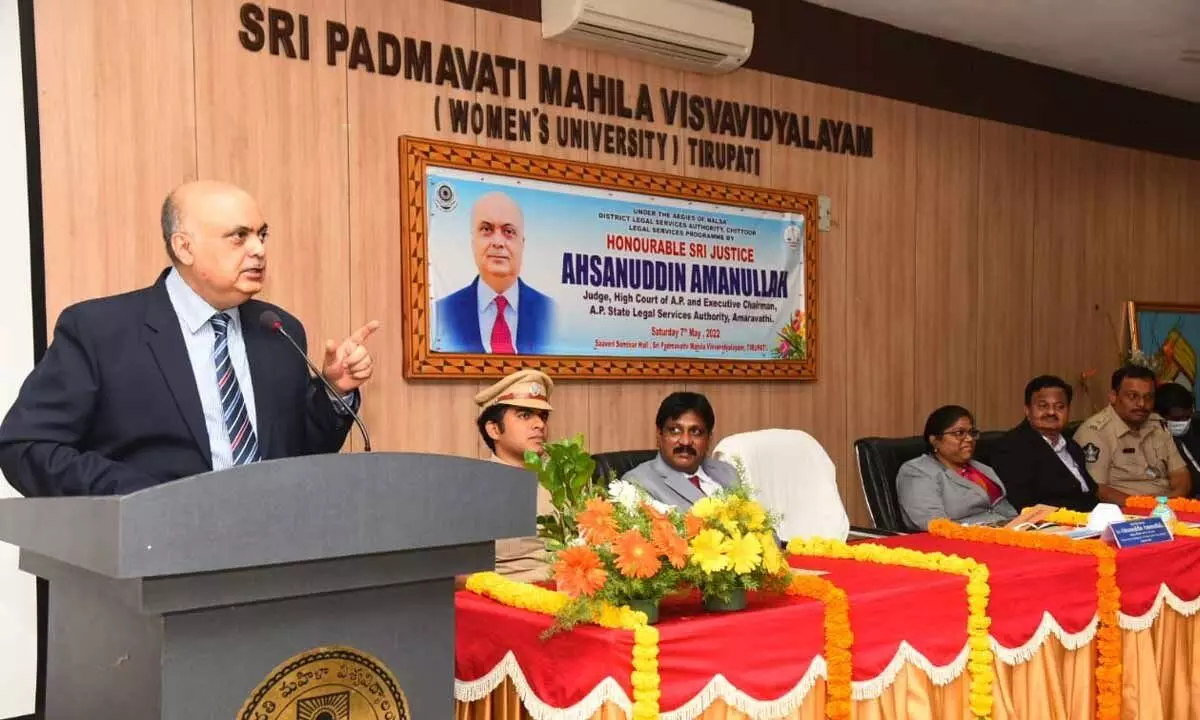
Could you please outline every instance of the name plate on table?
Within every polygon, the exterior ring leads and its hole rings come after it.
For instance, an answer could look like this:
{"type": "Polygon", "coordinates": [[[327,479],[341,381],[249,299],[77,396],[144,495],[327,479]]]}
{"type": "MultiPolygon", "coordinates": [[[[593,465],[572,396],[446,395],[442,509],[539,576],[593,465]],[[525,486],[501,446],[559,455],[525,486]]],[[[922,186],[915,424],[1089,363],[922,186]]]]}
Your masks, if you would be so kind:
{"type": "Polygon", "coordinates": [[[1111,523],[1104,533],[1104,539],[1114,542],[1118,548],[1127,548],[1156,543],[1169,541],[1173,539],[1172,533],[1161,518],[1154,517],[1111,523]]]}

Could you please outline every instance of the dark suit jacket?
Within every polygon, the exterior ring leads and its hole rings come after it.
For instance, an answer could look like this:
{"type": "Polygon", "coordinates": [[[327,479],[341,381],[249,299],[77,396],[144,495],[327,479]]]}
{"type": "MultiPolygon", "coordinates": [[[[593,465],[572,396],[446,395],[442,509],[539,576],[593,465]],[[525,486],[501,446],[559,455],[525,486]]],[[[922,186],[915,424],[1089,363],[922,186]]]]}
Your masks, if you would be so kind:
{"type": "MultiPolygon", "coordinates": [[[[123,494],[179,478],[212,471],[211,452],[198,391],[180,326],[166,289],[164,272],[153,286],[130,293],[86,301],[65,309],[59,318],[48,351],[23,384],[18,397],[0,427],[0,469],[17,490],[27,496],[123,494]]],[[[265,310],[277,311],[287,331],[306,349],[304,329],[295,317],[268,303],[251,300],[238,307],[255,397],[257,435],[262,459],[337,452],[345,440],[350,421],[336,412],[323,387],[286,341],[260,326],[259,317],[265,310]]]]}
{"type": "Polygon", "coordinates": [[[1067,450],[1079,468],[1090,491],[1082,492],[1079,482],[1059,458],[1046,440],[1026,420],[1004,435],[998,442],[991,460],[993,468],[1005,483],[1012,505],[1019,510],[1041,503],[1086,512],[1091,511],[1097,503],[1096,484],[1088,472],[1081,448],[1072,440],[1067,437],[1067,450]]]}
{"type": "MultiPolygon", "coordinates": [[[[437,346],[440,352],[473,353],[485,353],[480,332],[477,289],[481,278],[477,276],[470,284],[437,302],[437,325],[435,337],[439,339],[441,344],[437,346]]],[[[537,291],[518,279],[517,323],[515,348],[518,354],[541,354],[545,352],[553,322],[554,304],[552,299],[537,291]]]]}
{"type": "Polygon", "coordinates": [[[1177,447],[1189,471],[1191,479],[1191,498],[1200,497],[1200,466],[1196,465],[1200,462],[1200,436],[1195,427],[1197,421],[1193,420],[1193,426],[1185,436],[1174,438],[1177,447]]]}

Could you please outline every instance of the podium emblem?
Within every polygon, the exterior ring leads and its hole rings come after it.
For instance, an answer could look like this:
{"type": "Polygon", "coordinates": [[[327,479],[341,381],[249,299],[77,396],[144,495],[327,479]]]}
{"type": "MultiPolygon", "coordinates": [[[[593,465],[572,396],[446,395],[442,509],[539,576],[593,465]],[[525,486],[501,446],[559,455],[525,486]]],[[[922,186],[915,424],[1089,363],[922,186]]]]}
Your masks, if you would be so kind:
{"type": "Polygon", "coordinates": [[[236,720],[406,720],[410,717],[407,701],[394,675],[379,659],[348,646],[318,647],[296,655],[277,666],[257,688],[241,709],[236,720]]]}

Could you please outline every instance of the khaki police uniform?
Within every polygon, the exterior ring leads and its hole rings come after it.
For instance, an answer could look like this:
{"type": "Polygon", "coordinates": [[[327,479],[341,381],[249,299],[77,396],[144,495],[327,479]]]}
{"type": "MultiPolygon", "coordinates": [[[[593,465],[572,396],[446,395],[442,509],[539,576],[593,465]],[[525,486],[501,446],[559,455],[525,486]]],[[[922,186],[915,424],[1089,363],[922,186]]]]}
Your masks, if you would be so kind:
{"type": "MultiPolygon", "coordinates": [[[[553,384],[549,377],[537,370],[523,370],[509,375],[475,396],[475,401],[481,413],[489,407],[498,404],[550,411],[552,407],[548,401],[553,384]]],[[[549,578],[548,553],[541,537],[531,537],[496,539],[496,572],[510,579],[525,582],[543,581],[549,578]]],[[[538,483],[536,511],[539,516],[553,513],[552,499],[548,490],[538,483]]],[[[490,461],[501,463],[505,462],[493,454],[490,461]]]]}
{"type": "Polygon", "coordinates": [[[1130,495],[1156,496],[1165,494],[1170,490],[1169,474],[1186,466],[1161,416],[1151,413],[1140,429],[1135,431],[1124,422],[1110,405],[1086,420],[1077,431],[1073,438],[1082,448],[1089,472],[1099,485],[1105,485],[1130,495]]]}

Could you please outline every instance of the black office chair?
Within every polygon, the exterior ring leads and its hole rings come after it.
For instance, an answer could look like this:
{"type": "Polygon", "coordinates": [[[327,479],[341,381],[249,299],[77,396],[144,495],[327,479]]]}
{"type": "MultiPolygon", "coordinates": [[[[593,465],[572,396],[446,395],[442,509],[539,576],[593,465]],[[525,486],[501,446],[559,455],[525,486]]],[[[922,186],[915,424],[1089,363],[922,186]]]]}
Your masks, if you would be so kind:
{"type": "Polygon", "coordinates": [[[607,486],[610,476],[614,479],[620,479],[626,472],[643,463],[654,458],[658,452],[655,448],[650,450],[627,450],[593,454],[596,465],[593,475],[593,479],[607,486]]]}
{"type": "Polygon", "coordinates": [[[895,482],[900,466],[923,453],[925,449],[923,438],[919,437],[899,438],[868,437],[858,439],[854,445],[858,474],[873,526],[878,529],[896,532],[910,532],[903,520],[895,482]]]}
{"type": "MultiPolygon", "coordinates": [[[[873,525],[876,529],[902,533],[913,532],[905,524],[901,510],[896,487],[896,480],[901,465],[925,453],[925,441],[920,435],[900,438],[868,437],[857,440],[854,445],[859,477],[873,525]]],[[[984,464],[991,464],[990,459],[994,454],[997,441],[1004,435],[1004,431],[984,431],[977,442],[974,458],[984,464]]]]}
{"type": "Polygon", "coordinates": [[[1006,431],[983,431],[976,443],[976,448],[973,459],[986,465],[993,466],[992,458],[994,457],[999,440],[1006,434],[1006,431]]]}

